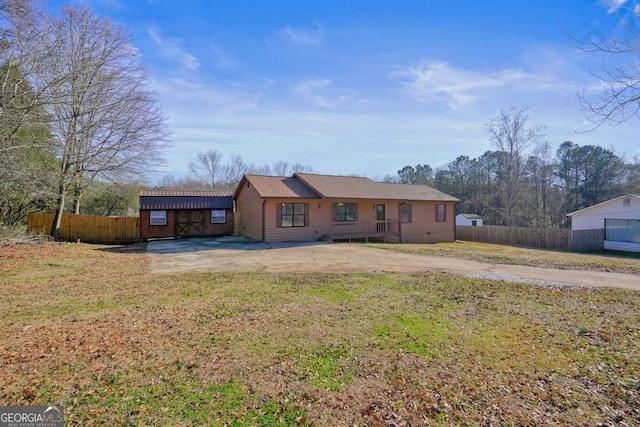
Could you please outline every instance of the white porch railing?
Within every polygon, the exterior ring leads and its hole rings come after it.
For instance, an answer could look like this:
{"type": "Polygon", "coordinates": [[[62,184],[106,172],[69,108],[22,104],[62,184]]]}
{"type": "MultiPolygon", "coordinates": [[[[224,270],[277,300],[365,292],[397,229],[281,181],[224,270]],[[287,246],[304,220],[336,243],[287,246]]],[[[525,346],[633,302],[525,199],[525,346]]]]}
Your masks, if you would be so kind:
{"type": "Polygon", "coordinates": [[[385,239],[389,237],[395,237],[400,235],[398,220],[385,220],[381,221],[356,221],[332,222],[331,227],[331,240],[350,240],[355,239],[360,240],[362,239],[367,240],[371,238],[376,239],[385,239]]]}

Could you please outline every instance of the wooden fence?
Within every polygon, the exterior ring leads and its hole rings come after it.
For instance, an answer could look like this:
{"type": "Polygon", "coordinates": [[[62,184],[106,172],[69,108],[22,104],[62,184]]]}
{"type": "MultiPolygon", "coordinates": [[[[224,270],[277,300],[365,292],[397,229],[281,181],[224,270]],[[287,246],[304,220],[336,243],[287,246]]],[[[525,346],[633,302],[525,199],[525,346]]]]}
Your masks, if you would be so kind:
{"type": "Polygon", "coordinates": [[[574,230],[572,234],[571,245],[571,250],[575,252],[598,252],[604,250],[604,240],[605,236],[604,229],[592,229],[590,230],[574,230]]]}
{"type": "MultiPolygon", "coordinates": [[[[78,241],[89,243],[118,244],[131,243],[140,241],[140,222],[138,217],[111,217],[70,214],[64,214],[62,218],[60,233],[60,238],[65,241],[78,241]]],[[[49,233],[51,229],[54,214],[29,214],[27,221],[27,229],[29,233],[49,233]]]]}
{"type": "Polygon", "coordinates": [[[546,249],[563,250],[570,250],[570,242],[571,230],[567,229],[552,229],[496,226],[456,226],[456,239],[460,240],[521,246],[546,249]]]}

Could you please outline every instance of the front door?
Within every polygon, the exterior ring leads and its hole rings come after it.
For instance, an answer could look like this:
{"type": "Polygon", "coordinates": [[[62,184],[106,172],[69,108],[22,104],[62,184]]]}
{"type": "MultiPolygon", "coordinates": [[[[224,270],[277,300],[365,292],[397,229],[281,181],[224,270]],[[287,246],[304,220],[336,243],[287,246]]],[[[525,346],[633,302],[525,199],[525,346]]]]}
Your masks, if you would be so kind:
{"type": "Polygon", "coordinates": [[[189,237],[200,236],[204,234],[204,221],[205,219],[202,211],[198,210],[178,210],[175,215],[175,233],[176,237],[189,237]]]}
{"type": "Polygon", "coordinates": [[[379,232],[384,232],[386,229],[385,225],[386,217],[386,209],[385,204],[376,204],[376,221],[378,221],[376,225],[376,231],[379,232]]]}

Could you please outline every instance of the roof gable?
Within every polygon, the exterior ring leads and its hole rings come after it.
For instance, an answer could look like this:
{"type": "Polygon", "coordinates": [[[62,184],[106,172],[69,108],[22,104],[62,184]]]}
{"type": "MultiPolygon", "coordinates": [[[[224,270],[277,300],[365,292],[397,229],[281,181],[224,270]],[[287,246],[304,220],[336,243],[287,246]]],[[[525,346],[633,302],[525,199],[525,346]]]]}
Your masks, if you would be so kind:
{"type": "Polygon", "coordinates": [[[460,214],[456,215],[459,216],[463,217],[467,219],[482,219],[482,217],[480,215],[476,214],[460,214]]]}
{"type": "Polygon", "coordinates": [[[259,175],[245,175],[241,181],[234,195],[237,198],[242,188],[248,184],[254,188],[260,197],[271,198],[321,198],[314,191],[299,180],[294,177],[266,176],[259,175]]]}
{"type": "Polygon", "coordinates": [[[640,195],[624,194],[619,196],[597,204],[587,207],[581,209],[567,214],[568,217],[578,216],[591,210],[604,208],[608,205],[613,205],[617,201],[624,199],[633,199],[640,202],[640,195]]]}

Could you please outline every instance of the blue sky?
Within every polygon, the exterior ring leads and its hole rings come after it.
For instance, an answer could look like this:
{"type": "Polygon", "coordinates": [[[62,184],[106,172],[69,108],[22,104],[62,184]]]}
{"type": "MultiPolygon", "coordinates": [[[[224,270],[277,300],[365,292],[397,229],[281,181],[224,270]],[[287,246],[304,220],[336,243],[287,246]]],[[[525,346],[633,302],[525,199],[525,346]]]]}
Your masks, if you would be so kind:
{"type": "Polygon", "coordinates": [[[172,147],[167,153],[168,165],[159,173],[185,177],[189,160],[199,150],[213,148],[227,155],[237,154],[258,165],[280,161],[308,164],[318,173],[353,174],[381,177],[418,162],[440,167],[460,155],[478,156],[492,148],[484,126],[501,110],[528,104],[531,125],[541,125],[553,150],[565,140],[611,148],[628,158],[640,153],[637,137],[638,119],[616,127],[605,125],[590,133],[575,133],[582,126],[577,93],[585,88],[588,93],[597,91],[598,83],[589,70],[597,70],[603,57],[579,51],[565,33],[578,36],[598,30],[607,32],[619,24],[613,11],[623,0],[449,1],[307,0],[303,1],[91,0],[90,7],[127,28],[142,56],[172,133],[172,147]]]}

